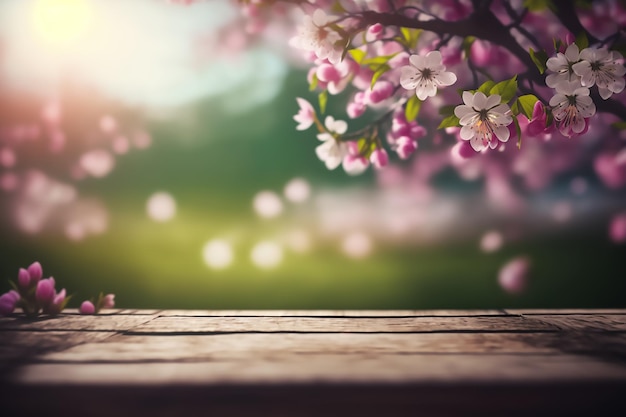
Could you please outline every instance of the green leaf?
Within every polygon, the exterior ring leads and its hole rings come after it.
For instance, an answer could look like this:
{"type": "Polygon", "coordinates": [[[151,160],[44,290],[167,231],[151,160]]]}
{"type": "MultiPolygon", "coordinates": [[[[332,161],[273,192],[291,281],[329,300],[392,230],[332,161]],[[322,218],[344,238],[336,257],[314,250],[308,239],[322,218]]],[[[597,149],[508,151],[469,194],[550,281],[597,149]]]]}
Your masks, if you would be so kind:
{"type": "Polygon", "coordinates": [[[579,48],[580,52],[581,51],[589,46],[589,42],[586,34],[583,30],[583,32],[581,32],[576,36],[575,43],[579,48]]]}
{"type": "Polygon", "coordinates": [[[348,52],[352,58],[357,64],[361,64],[366,55],[366,52],[360,49],[349,49],[348,52]]]}
{"type": "Polygon", "coordinates": [[[396,53],[389,55],[379,56],[363,60],[362,63],[364,65],[369,65],[372,70],[376,70],[379,66],[387,64],[389,60],[397,55],[397,53],[396,53]]]}
{"type": "Polygon", "coordinates": [[[500,82],[493,86],[490,90],[490,95],[499,94],[501,97],[501,103],[508,103],[515,95],[517,91],[517,75],[510,79],[500,82]]]}
{"type": "Polygon", "coordinates": [[[8,280],[9,284],[12,288],[14,290],[18,292],[19,292],[19,288],[18,287],[12,280],[8,280]]]}
{"type": "Polygon", "coordinates": [[[534,107],[538,100],[538,98],[532,94],[528,94],[519,97],[514,104],[519,106],[518,114],[520,112],[526,116],[528,120],[531,120],[534,107]]]}
{"type": "Polygon", "coordinates": [[[548,59],[548,57],[547,53],[543,50],[541,50],[536,52],[532,49],[534,48],[529,48],[529,53],[532,60],[535,64],[539,70],[540,74],[543,74],[547,68],[546,63],[548,59]]]}
{"type": "Polygon", "coordinates": [[[374,73],[372,77],[371,86],[370,88],[373,89],[374,86],[380,77],[385,73],[391,69],[391,67],[390,66],[385,64],[385,65],[380,66],[374,73]]]}
{"type": "Polygon", "coordinates": [[[489,95],[491,90],[495,85],[495,82],[491,80],[488,80],[482,84],[475,92],[479,92],[478,91],[482,92],[486,95],[489,95]]]}
{"type": "Polygon", "coordinates": [[[515,116],[513,119],[513,121],[515,125],[516,132],[518,139],[517,145],[518,149],[521,149],[522,138],[522,134],[520,125],[518,120],[515,116]]]}
{"type": "Polygon", "coordinates": [[[369,139],[365,138],[360,138],[357,142],[359,155],[360,155],[366,158],[369,158],[372,153],[376,148],[376,142],[373,138],[369,139]]]}
{"type": "Polygon", "coordinates": [[[422,101],[414,94],[407,102],[405,107],[405,111],[406,121],[410,122],[414,121],[417,117],[419,113],[421,107],[422,101]]]}
{"type": "Polygon", "coordinates": [[[456,127],[460,126],[459,120],[460,122],[460,120],[456,115],[452,114],[442,120],[437,129],[441,129],[451,127],[456,127]]]}
{"type": "Polygon", "coordinates": [[[610,125],[614,128],[620,130],[626,130],[626,121],[622,121],[620,122],[616,122],[610,125]]]}
{"type": "Polygon", "coordinates": [[[309,91],[313,91],[317,88],[318,84],[319,81],[317,76],[316,73],[313,73],[311,82],[309,87],[309,91]]]}
{"type": "Polygon", "coordinates": [[[411,28],[401,27],[400,30],[402,36],[403,44],[409,48],[415,48],[418,40],[423,30],[421,29],[415,29],[411,28]]]}
{"type": "Polygon", "coordinates": [[[318,99],[321,114],[324,114],[326,109],[328,98],[328,92],[325,90],[319,94],[318,99]]]}

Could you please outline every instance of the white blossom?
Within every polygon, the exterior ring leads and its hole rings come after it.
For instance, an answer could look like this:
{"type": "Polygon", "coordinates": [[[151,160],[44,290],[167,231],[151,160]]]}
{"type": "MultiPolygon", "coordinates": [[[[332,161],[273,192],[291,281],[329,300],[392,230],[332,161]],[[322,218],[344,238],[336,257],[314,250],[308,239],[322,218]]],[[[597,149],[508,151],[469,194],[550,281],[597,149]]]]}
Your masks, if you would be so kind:
{"type": "Polygon", "coordinates": [[[316,9],[312,16],[306,15],[302,25],[298,27],[298,35],[292,41],[292,45],[302,50],[314,52],[319,59],[326,59],[333,64],[340,63],[343,51],[343,47],[337,44],[343,37],[338,33],[326,25],[333,21],[322,9],[316,9]]]}
{"type": "Polygon", "coordinates": [[[580,54],[578,46],[574,43],[568,46],[565,53],[558,52],[556,57],[552,57],[548,59],[546,64],[548,69],[554,72],[546,77],[546,86],[553,88],[560,82],[578,80],[578,76],[573,69],[573,65],[580,61],[580,54]]]}
{"type": "Polygon", "coordinates": [[[327,116],[325,120],[325,126],[327,131],[317,135],[318,139],[323,142],[321,145],[317,146],[316,151],[318,158],[324,162],[329,170],[333,170],[341,164],[344,158],[348,153],[348,145],[336,138],[347,131],[347,122],[340,120],[336,120],[331,116],[327,116]]]}
{"type": "Polygon", "coordinates": [[[589,89],[585,87],[581,87],[577,81],[562,81],[555,86],[556,94],[551,98],[549,103],[552,108],[553,115],[562,134],[568,137],[583,132],[586,126],[585,118],[588,118],[594,115],[596,111],[596,107],[589,95],[589,89]]]}
{"type": "Polygon", "coordinates": [[[621,53],[614,51],[609,51],[606,49],[587,48],[580,52],[581,61],[573,65],[573,71],[581,77],[581,85],[587,88],[597,84],[600,96],[606,100],[614,93],[619,93],[624,89],[625,85],[624,74],[626,74],[626,68],[619,62],[622,58],[621,53]]]}
{"type": "Polygon", "coordinates": [[[479,151],[489,148],[494,149],[497,147],[498,141],[493,138],[494,134],[501,142],[507,142],[510,136],[507,126],[512,123],[512,117],[507,113],[511,113],[508,105],[501,102],[501,95],[495,94],[488,96],[481,92],[472,93],[465,90],[462,97],[465,105],[460,105],[455,108],[454,113],[460,120],[461,127],[460,135],[461,139],[470,141],[470,144],[474,150],[479,151]]]}
{"type": "Polygon", "coordinates": [[[407,90],[415,90],[417,96],[420,100],[424,100],[428,97],[436,96],[437,87],[453,85],[457,79],[454,73],[445,71],[446,67],[442,63],[442,54],[438,51],[432,51],[424,56],[416,55],[411,55],[409,59],[411,65],[405,66],[401,68],[400,84],[407,90]]]}

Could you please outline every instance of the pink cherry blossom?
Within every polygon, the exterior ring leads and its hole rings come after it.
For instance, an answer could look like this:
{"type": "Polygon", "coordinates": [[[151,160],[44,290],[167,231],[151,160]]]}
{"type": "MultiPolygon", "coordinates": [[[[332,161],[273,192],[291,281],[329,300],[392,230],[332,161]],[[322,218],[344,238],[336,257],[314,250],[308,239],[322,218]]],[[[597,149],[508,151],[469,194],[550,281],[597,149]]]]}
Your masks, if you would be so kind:
{"type": "Polygon", "coordinates": [[[296,100],[300,108],[297,114],[292,118],[299,123],[295,130],[305,130],[309,128],[314,122],[315,116],[315,111],[312,105],[306,100],[297,96],[296,100]]]}
{"type": "Polygon", "coordinates": [[[465,90],[463,93],[463,100],[464,104],[456,107],[454,113],[460,120],[461,127],[460,136],[462,140],[469,140],[474,150],[481,151],[488,148],[495,149],[498,144],[498,140],[501,142],[507,142],[510,136],[510,132],[507,126],[512,123],[512,117],[509,115],[510,109],[507,104],[501,103],[501,96],[497,94],[493,94],[488,97],[480,91],[473,94],[465,90]],[[494,141],[494,136],[499,139],[494,141]]]}
{"type": "Polygon", "coordinates": [[[415,90],[415,94],[420,100],[424,100],[428,97],[436,96],[437,88],[453,85],[458,79],[454,73],[446,71],[446,67],[442,63],[442,54],[438,51],[430,51],[425,56],[417,55],[411,55],[409,59],[410,65],[401,68],[400,84],[407,90],[415,90]]]}

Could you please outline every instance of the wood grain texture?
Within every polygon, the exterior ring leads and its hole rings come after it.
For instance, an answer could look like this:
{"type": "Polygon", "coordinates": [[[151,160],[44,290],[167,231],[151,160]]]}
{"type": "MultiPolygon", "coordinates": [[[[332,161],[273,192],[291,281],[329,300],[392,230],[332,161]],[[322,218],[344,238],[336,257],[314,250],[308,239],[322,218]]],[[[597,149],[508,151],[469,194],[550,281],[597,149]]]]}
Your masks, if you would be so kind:
{"type": "Polygon", "coordinates": [[[523,331],[529,332],[558,331],[557,327],[548,323],[516,316],[501,316],[435,317],[431,316],[417,317],[398,317],[394,318],[384,317],[347,317],[343,318],[331,317],[200,317],[193,316],[188,317],[162,316],[133,328],[131,333],[210,333],[277,332],[309,333],[318,332],[339,333],[343,332],[356,333],[449,332],[500,332],[523,331]]]}
{"type": "Polygon", "coordinates": [[[626,310],[526,310],[426,311],[404,310],[375,311],[203,310],[117,310],[94,316],[80,316],[74,309],[58,317],[27,320],[18,316],[0,318],[0,403],[3,417],[74,415],[133,417],[144,415],[155,417],[178,415],[193,416],[372,416],[553,416],[626,415],[626,407],[623,397],[626,387],[626,310]]]}
{"type": "Polygon", "coordinates": [[[597,331],[604,332],[608,331],[613,332],[626,332],[626,315],[622,314],[569,314],[565,315],[543,314],[536,314],[531,316],[533,320],[538,320],[558,327],[563,330],[581,330],[594,332],[597,331]]]}
{"type": "Polygon", "coordinates": [[[64,314],[59,316],[51,317],[44,316],[37,319],[29,319],[21,317],[6,317],[0,320],[0,330],[21,330],[44,331],[60,331],[69,330],[92,331],[124,331],[148,322],[155,317],[151,315],[134,315],[102,314],[95,316],[64,314]]]}
{"type": "Polygon", "coordinates": [[[537,355],[527,356],[514,354],[492,355],[453,354],[376,355],[368,354],[315,354],[303,355],[287,353],[279,357],[252,357],[223,360],[182,362],[177,360],[155,364],[150,362],[116,363],[37,363],[24,366],[14,376],[16,382],[24,384],[128,384],[157,385],[165,382],[169,384],[253,384],[360,383],[374,382],[381,384],[448,382],[463,383],[559,382],[580,381],[616,381],[626,383],[626,368],[607,363],[588,357],[572,355],[537,355]]]}
{"type": "Polygon", "coordinates": [[[356,334],[344,333],[284,334],[279,337],[273,334],[252,334],[188,335],[181,336],[135,335],[120,335],[107,339],[105,343],[90,343],[40,357],[42,361],[85,362],[181,361],[218,360],[255,357],[280,357],[287,354],[341,354],[345,355],[362,354],[376,355],[429,353],[434,354],[467,353],[497,354],[506,353],[531,354],[558,354],[560,337],[552,333],[529,334],[507,333],[488,333],[482,334],[470,333],[454,334],[442,333],[406,334],[356,334]]]}
{"type": "Polygon", "coordinates": [[[448,317],[455,316],[459,317],[478,316],[496,316],[507,315],[503,310],[488,309],[486,310],[166,310],[158,312],[160,316],[180,316],[187,317],[191,316],[206,317],[430,317],[448,317]]]}

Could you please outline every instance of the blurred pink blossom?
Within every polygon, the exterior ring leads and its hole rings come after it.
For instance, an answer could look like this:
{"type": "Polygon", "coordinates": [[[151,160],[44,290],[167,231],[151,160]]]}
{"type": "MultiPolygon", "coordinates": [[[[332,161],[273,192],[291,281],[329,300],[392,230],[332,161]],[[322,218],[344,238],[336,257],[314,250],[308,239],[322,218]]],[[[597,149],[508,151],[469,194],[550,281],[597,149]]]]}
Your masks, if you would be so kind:
{"type": "Polygon", "coordinates": [[[610,223],[609,230],[609,235],[611,239],[614,243],[622,243],[626,242],[626,211],[618,214],[613,217],[610,223]]]}
{"type": "Polygon", "coordinates": [[[521,293],[526,289],[531,263],[529,257],[521,256],[511,260],[501,267],[498,276],[498,281],[501,288],[505,291],[512,294],[517,294],[521,293]]]}

